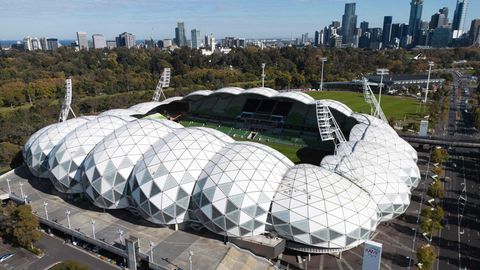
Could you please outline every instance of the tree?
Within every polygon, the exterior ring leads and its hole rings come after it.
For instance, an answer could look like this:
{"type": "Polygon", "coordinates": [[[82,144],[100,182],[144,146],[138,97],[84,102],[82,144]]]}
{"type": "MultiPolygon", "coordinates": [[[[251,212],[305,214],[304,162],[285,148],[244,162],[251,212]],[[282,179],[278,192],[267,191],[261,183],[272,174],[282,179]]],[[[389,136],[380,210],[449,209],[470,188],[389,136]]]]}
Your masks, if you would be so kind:
{"type": "Polygon", "coordinates": [[[432,170],[432,171],[434,174],[439,176],[439,177],[443,174],[444,170],[440,167],[434,167],[432,170]]]}
{"type": "Polygon", "coordinates": [[[14,223],[13,218],[14,213],[16,210],[16,205],[13,201],[9,201],[6,206],[2,208],[2,213],[0,225],[1,231],[4,236],[9,237],[13,234],[14,223]]]}
{"type": "Polygon", "coordinates": [[[440,181],[436,181],[431,185],[430,185],[427,191],[427,194],[432,197],[436,199],[445,197],[444,196],[444,192],[445,192],[443,185],[440,181]]]}
{"type": "Polygon", "coordinates": [[[16,241],[19,245],[29,249],[33,249],[33,244],[37,241],[41,239],[42,235],[37,229],[39,225],[37,217],[32,213],[32,209],[30,205],[19,205],[13,214],[13,236],[16,241]]]}
{"type": "Polygon", "coordinates": [[[432,151],[431,160],[435,163],[440,163],[444,162],[448,160],[448,153],[446,149],[440,148],[436,148],[432,151]]]}
{"type": "Polygon", "coordinates": [[[436,251],[434,247],[430,245],[425,245],[421,247],[420,248],[417,253],[417,257],[418,261],[422,264],[422,269],[433,269],[436,257],[436,251]]]}
{"type": "Polygon", "coordinates": [[[88,270],[90,269],[86,266],[78,262],[71,260],[67,260],[63,262],[56,265],[49,269],[52,270],[88,270]]]}

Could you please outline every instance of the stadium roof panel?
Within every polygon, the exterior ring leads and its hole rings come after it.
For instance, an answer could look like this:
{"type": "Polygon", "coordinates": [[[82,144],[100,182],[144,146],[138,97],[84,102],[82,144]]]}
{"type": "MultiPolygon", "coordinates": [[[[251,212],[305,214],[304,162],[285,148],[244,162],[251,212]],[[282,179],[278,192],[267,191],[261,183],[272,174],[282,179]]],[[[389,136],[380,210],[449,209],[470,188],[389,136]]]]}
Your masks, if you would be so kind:
{"type": "Polygon", "coordinates": [[[279,92],[273,89],[265,87],[260,87],[256,88],[251,88],[247,90],[246,90],[241,94],[254,94],[259,95],[270,98],[276,96],[279,92]]]}
{"type": "Polygon", "coordinates": [[[315,99],[308,95],[302,92],[298,91],[284,91],[286,92],[281,92],[274,96],[274,98],[282,98],[291,99],[300,102],[304,104],[313,104],[315,103],[315,99]]]}
{"type": "Polygon", "coordinates": [[[128,109],[112,109],[101,113],[97,116],[131,116],[139,114],[137,111],[128,109]]]}
{"type": "Polygon", "coordinates": [[[346,105],[340,102],[335,100],[326,99],[322,99],[317,101],[327,106],[330,108],[334,109],[339,112],[343,114],[348,117],[352,115],[353,113],[353,111],[346,105]]]}
{"type": "Polygon", "coordinates": [[[227,87],[214,91],[210,94],[227,94],[236,95],[240,94],[244,91],[245,91],[244,89],[237,87],[227,87]]]}

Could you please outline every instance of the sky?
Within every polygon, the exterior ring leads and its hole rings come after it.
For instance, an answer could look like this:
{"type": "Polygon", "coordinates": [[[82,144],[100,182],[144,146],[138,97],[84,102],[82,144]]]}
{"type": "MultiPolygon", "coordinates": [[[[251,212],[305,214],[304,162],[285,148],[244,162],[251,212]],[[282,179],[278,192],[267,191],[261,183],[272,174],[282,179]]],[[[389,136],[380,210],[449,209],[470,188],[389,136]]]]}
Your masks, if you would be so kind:
{"type": "MultiPolygon", "coordinates": [[[[370,22],[370,27],[383,27],[383,16],[393,16],[394,23],[407,23],[410,10],[410,0],[359,0],[355,1],[333,0],[73,0],[0,0],[0,40],[18,40],[25,36],[40,37],[56,37],[60,39],[76,39],[76,31],[86,31],[88,35],[100,33],[111,39],[123,32],[134,33],[138,39],[151,38],[156,39],[173,38],[177,21],[184,21],[188,38],[190,38],[190,29],[200,29],[202,35],[212,33],[218,39],[228,36],[247,38],[284,38],[297,37],[307,32],[313,35],[314,31],[330,24],[332,20],[341,21],[345,2],[356,2],[357,24],[365,20],[370,22]]],[[[432,15],[444,6],[449,8],[449,18],[452,22],[456,0],[424,0],[423,20],[429,20],[432,15]]],[[[468,32],[472,20],[480,17],[480,0],[470,0],[465,27],[468,32]]]]}

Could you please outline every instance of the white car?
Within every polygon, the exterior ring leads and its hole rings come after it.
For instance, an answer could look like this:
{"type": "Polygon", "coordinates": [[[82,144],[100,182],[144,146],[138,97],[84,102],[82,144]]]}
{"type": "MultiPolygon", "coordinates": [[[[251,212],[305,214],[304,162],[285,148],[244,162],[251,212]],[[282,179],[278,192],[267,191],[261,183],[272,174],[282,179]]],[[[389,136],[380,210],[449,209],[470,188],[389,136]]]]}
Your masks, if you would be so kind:
{"type": "Polygon", "coordinates": [[[14,256],[14,253],[9,253],[2,255],[0,258],[0,262],[3,262],[9,259],[14,256]]]}

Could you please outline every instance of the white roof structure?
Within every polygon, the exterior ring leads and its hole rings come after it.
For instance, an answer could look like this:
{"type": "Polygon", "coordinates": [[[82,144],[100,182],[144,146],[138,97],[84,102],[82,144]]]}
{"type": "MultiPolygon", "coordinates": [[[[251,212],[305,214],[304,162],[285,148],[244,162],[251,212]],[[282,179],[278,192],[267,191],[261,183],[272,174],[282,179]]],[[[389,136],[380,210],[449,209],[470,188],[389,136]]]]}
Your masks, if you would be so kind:
{"type": "Polygon", "coordinates": [[[368,240],[377,226],[377,205],[367,192],[345,178],[331,171],[313,165],[301,164],[290,169],[284,177],[273,201],[271,214],[273,227],[282,237],[302,244],[332,251],[339,251],[355,247],[368,240]]]}
{"type": "Polygon", "coordinates": [[[57,190],[64,193],[82,193],[83,189],[81,182],[81,171],[79,168],[88,154],[99,142],[118,128],[124,125],[129,121],[135,120],[135,118],[126,116],[119,117],[115,116],[100,116],[79,126],[65,136],[52,150],[49,154],[47,162],[50,179],[57,190]]]}
{"type": "Polygon", "coordinates": [[[416,151],[411,145],[401,138],[395,133],[390,132],[389,130],[383,127],[369,125],[363,124],[356,124],[350,132],[349,141],[360,141],[360,140],[378,143],[397,150],[406,154],[415,162],[419,159],[416,151]]]}
{"type": "Polygon", "coordinates": [[[132,171],[135,164],[141,159],[143,154],[156,142],[161,138],[167,136],[173,129],[183,127],[175,122],[167,120],[139,119],[130,122],[115,131],[98,143],[85,159],[82,167],[83,171],[83,175],[82,179],[87,197],[97,206],[101,208],[114,209],[125,208],[129,206],[127,198],[127,181],[132,171]]]}
{"type": "Polygon", "coordinates": [[[254,94],[259,95],[270,98],[271,97],[276,96],[279,92],[273,89],[265,87],[259,87],[257,88],[251,88],[247,90],[246,90],[241,94],[254,94]]]}
{"type": "Polygon", "coordinates": [[[48,177],[46,165],[47,156],[50,152],[70,131],[94,118],[95,117],[80,117],[70,119],[64,122],[53,124],[44,129],[37,131],[29,140],[25,146],[23,151],[24,159],[32,174],[37,177],[48,177]]]}
{"type": "Polygon", "coordinates": [[[283,176],[289,168],[285,165],[286,161],[280,160],[262,147],[258,147],[255,143],[231,143],[226,146],[210,160],[198,180],[192,197],[196,207],[195,212],[198,219],[210,230],[218,234],[236,237],[251,236],[264,233],[270,206],[283,176]]]}
{"type": "MultiPolygon", "coordinates": [[[[344,156],[338,164],[327,164],[325,168],[331,168],[336,165],[335,172],[347,178],[368,192],[378,206],[380,221],[388,221],[404,213],[410,204],[410,189],[400,177],[392,173],[381,164],[374,163],[366,159],[359,158],[355,154],[344,156]]],[[[326,159],[325,162],[335,162],[340,160],[338,159],[326,159]]],[[[324,163],[323,159],[321,167],[324,163]]]]}
{"type": "Polygon", "coordinates": [[[184,97],[185,99],[195,97],[197,96],[202,97],[207,96],[213,93],[213,91],[209,90],[199,90],[192,92],[187,95],[184,97]]]}
{"type": "Polygon", "coordinates": [[[286,92],[281,92],[274,96],[276,98],[282,98],[289,99],[300,102],[307,105],[316,103],[315,102],[315,99],[308,95],[302,92],[298,91],[284,91],[286,92]]]}
{"type": "Polygon", "coordinates": [[[359,122],[359,123],[364,124],[370,126],[381,127],[385,129],[385,131],[389,131],[395,134],[397,134],[395,130],[387,123],[382,120],[371,115],[365,114],[355,113],[351,113],[351,117],[359,122]]]}
{"type": "Polygon", "coordinates": [[[102,112],[98,115],[99,117],[102,116],[130,116],[139,114],[137,111],[128,109],[113,109],[102,112]]]}
{"type": "Polygon", "coordinates": [[[353,153],[357,157],[366,160],[368,160],[375,164],[379,164],[387,169],[391,174],[399,176],[404,181],[406,185],[412,189],[417,187],[421,176],[419,169],[415,162],[407,155],[395,149],[377,143],[365,141],[355,141],[351,142],[347,142],[338,146],[336,154],[340,157],[347,156],[353,153]]]}
{"type": "Polygon", "coordinates": [[[199,128],[188,128],[176,129],[150,147],[136,165],[129,180],[131,191],[131,198],[141,216],[154,223],[167,225],[182,223],[188,219],[188,211],[190,204],[190,197],[202,171],[210,160],[228,143],[232,143],[233,139],[217,130],[197,127],[199,128]]]}
{"type": "Polygon", "coordinates": [[[335,100],[325,99],[321,99],[323,100],[319,100],[320,103],[343,114],[348,117],[351,116],[353,112],[349,107],[342,103],[335,100]]]}
{"type": "Polygon", "coordinates": [[[237,95],[245,91],[244,89],[237,87],[226,87],[215,91],[212,93],[210,94],[226,94],[237,95]]]}
{"type": "Polygon", "coordinates": [[[136,112],[136,114],[140,114],[143,115],[148,113],[154,109],[160,106],[169,104],[176,101],[183,99],[183,97],[171,97],[159,102],[153,101],[141,103],[131,106],[128,110],[136,112]]]}

